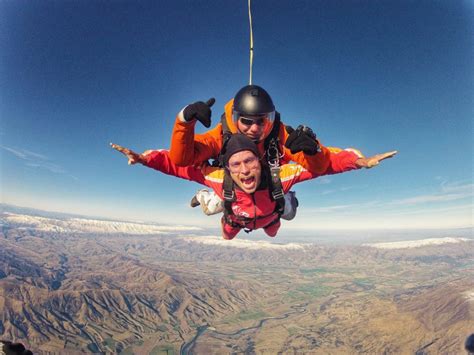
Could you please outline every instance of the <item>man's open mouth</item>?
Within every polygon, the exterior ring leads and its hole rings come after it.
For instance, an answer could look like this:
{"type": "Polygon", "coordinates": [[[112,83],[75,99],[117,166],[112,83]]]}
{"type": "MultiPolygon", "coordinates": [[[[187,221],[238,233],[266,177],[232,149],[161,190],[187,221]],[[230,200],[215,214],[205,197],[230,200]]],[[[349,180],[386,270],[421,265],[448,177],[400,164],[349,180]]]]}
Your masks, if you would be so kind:
{"type": "Polygon", "coordinates": [[[255,182],[255,177],[254,176],[250,177],[242,178],[241,181],[244,187],[248,188],[249,187],[253,187],[253,186],[255,182]]]}

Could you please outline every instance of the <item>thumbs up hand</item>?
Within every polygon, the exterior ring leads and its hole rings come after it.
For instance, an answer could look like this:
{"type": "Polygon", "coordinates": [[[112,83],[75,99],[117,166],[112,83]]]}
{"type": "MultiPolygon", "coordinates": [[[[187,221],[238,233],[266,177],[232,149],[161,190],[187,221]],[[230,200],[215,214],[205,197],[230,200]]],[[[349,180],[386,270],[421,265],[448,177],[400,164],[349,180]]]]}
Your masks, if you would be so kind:
{"type": "Polygon", "coordinates": [[[199,121],[207,128],[209,128],[211,124],[211,114],[212,116],[211,107],[215,102],[215,98],[211,98],[205,102],[199,101],[191,104],[186,107],[183,112],[184,119],[189,122],[195,119],[199,121]]]}

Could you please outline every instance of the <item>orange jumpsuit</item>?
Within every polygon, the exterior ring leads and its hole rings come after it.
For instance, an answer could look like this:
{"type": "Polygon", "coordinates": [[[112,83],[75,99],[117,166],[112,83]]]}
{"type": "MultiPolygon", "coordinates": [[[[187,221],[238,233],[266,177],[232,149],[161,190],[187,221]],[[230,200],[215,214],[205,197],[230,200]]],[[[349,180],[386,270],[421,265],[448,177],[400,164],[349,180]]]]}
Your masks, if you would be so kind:
{"type": "MultiPolygon", "coordinates": [[[[203,134],[195,134],[194,129],[196,121],[187,122],[178,114],[173,131],[170,148],[170,157],[173,163],[179,166],[199,165],[203,162],[208,160],[217,158],[221,150],[222,144],[222,126],[220,122],[217,126],[203,134]]],[[[283,153],[282,164],[292,161],[299,164],[309,171],[315,174],[324,174],[328,168],[330,163],[330,150],[324,146],[320,145],[322,151],[312,156],[300,152],[293,154],[284,145],[288,136],[284,124],[280,122],[279,139],[280,148],[283,153]]],[[[234,133],[238,132],[232,118],[232,114],[233,98],[225,106],[225,116],[229,129],[234,133]]],[[[262,141],[258,143],[258,149],[263,157],[264,142],[262,141]]]]}

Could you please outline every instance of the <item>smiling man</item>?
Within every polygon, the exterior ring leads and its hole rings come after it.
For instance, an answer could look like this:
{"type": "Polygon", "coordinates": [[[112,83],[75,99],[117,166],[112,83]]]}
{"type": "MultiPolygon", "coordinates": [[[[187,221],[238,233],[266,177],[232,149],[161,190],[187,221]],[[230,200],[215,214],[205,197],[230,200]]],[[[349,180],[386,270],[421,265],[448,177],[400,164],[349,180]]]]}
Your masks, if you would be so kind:
{"type": "MultiPolygon", "coordinates": [[[[112,143],[112,147],[127,156],[130,164],[139,163],[167,174],[196,182],[214,189],[218,196],[227,203],[222,220],[222,234],[224,239],[233,239],[243,228],[247,231],[263,228],[266,234],[272,238],[276,235],[280,227],[280,217],[282,212],[272,194],[272,180],[277,179],[281,182],[282,193],[287,193],[294,184],[321,176],[309,171],[299,164],[283,164],[275,177],[266,164],[262,164],[257,146],[251,139],[242,134],[234,134],[229,138],[223,158],[224,168],[214,167],[207,165],[201,168],[192,166],[180,167],[173,163],[169,156],[169,152],[165,150],[150,150],[140,154],[112,143]]],[[[334,174],[359,168],[354,161],[362,159],[369,165],[377,165],[379,161],[393,156],[395,152],[380,154],[370,158],[360,158],[353,150],[342,150],[336,154],[338,163],[325,174],[334,174]]]]}
{"type": "Polygon", "coordinates": [[[226,153],[224,156],[224,162],[234,183],[242,190],[250,195],[255,192],[261,179],[261,174],[262,170],[255,144],[251,142],[242,135],[237,135],[229,141],[226,153]]]}

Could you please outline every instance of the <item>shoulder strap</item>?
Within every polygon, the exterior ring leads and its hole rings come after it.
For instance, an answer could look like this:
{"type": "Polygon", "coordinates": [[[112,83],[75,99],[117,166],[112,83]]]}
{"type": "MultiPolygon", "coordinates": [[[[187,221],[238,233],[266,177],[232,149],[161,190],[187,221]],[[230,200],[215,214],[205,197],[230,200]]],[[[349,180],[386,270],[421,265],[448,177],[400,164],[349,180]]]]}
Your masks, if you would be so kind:
{"type": "MultiPolygon", "coordinates": [[[[231,221],[228,216],[233,214],[232,206],[232,202],[235,200],[234,183],[226,168],[225,171],[223,186],[224,208],[224,217],[227,222],[231,221]]],[[[225,114],[224,112],[221,116],[222,134],[222,146],[218,158],[217,157],[218,166],[225,168],[224,164],[223,159],[229,139],[232,137],[232,133],[228,126],[225,114]]]]}
{"type": "Polygon", "coordinates": [[[224,167],[224,165],[223,158],[226,150],[227,144],[233,133],[231,131],[228,126],[225,114],[224,112],[221,116],[222,136],[222,146],[217,159],[217,166],[225,168],[224,167]]]}
{"type": "Polygon", "coordinates": [[[233,214],[232,205],[232,204],[235,200],[234,182],[233,181],[227,169],[225,169],[224,179],[223,186],[224,210],[224,219],[229,222],[229,216],[233,214]]]}
{"type": "Polygon", "coordinates": [[[265,153],[267,160],[269,171],[269,186],[271,198],[276,202],[275,210],[279,215],[283,214],[285,205],[284,194],[280,178],[280,168],[279,161],[281,154],[279,140],[280,122],[280,115],[277,111],[275,114],[275,120],[271,132],[264,141],[265,153]]]}

